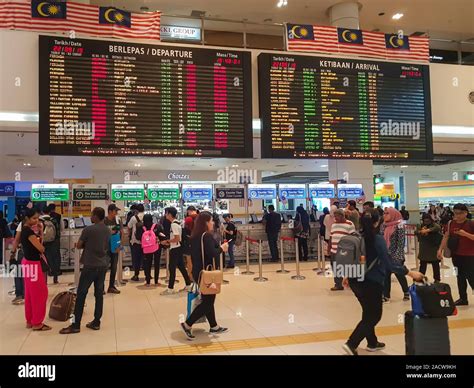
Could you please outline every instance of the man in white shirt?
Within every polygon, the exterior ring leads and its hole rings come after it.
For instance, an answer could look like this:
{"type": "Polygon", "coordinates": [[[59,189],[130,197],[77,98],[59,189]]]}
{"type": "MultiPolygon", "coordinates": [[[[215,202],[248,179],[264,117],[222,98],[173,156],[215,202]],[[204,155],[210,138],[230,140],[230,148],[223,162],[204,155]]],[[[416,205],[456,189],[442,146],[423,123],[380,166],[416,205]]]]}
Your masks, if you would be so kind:
{"type": "Polygon", "coordinates": [[[131,237],[130,242],[132,260],[132,264],[134,271],[134,276],[129,280],[136,282],[140,282],[139,275],[143,261],[143,253],[141,245],[141,241],[136,238],[136,231],[137,225],[143,227],[144,207],[143,203],[136,205],[136,209],[138,213],[130,219],[127,225],[131,237]]]}
{"type": "Polygon", "coordinates": [[[169,244],[170,244],[169,253],[169,281],[168,288],[160,294],[163,295],[171,295],[175,293],[174,286],[176,275],[176,268],[179,269],[185,281],[186,286],[184,287],[182,291],[190,289],[192,283],[185,266],[183,256],[183,250],[181,246],[181,242],[182,228],[180,224],[176,219],[177,213],[177,209],[173,207],[169,207],[166,216],[167,220],[171,222],[171,226],[169,244]]]}
{"type": "MultiPolygon", "coordinates": [[[[331,265],[333,268],[334,261],[334,257],[337,251],[337,247],[340,240],[343,236],[349,235],[356,232],[355,228],[353,223],[345,218],[345,214],[343,209],[336,209],[334,213],[335,222],[331,226],[330,238],[331,256],[331,265]]],[[[335,286],[331,288],[331,291],[337,291],[344,290],[342,283],[342,278],[338,277],[334,277],[335,286]]]]}

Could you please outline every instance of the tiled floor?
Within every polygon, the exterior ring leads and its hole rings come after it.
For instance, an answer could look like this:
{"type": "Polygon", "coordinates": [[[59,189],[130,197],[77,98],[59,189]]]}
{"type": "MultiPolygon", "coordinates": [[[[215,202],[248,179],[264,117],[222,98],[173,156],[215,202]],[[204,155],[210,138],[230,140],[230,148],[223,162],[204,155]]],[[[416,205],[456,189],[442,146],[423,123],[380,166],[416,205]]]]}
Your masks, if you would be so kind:
{"type": "MultiPolygon", "coordinates": [[[[104,305],[104,313],[101,331],[93,332],[83,326],[80,334],[63,336],[57,333],[66,323],[46,320],[54,329],[49,332],[33,332],[24,328],[23,306],[11,306],[11,298],[8,294],[12,287],[12,279],[0,278],[0,354],[159,354],[256,355],[315,354],[334,355],[343,354],[341,347],[351,330],[360,319],[361,309],[351,291],[331,292],[332,280],[313,271],[314,262],[300,264],[306,280],[293,280],[295,263],[288,263],[289,274],[277,274],[278,265],[266,264],[263,271],[270,281],[263,283],[252,281],[255,276],[226,274],[230,284],[225,286],[216,303],[218,321],[221,325],[231,328],[229,332],[218,337],[206,334],[207,325],[201,324],[195,327],[196,341],[188,343],[179,329],[179,321],[184,318],[186,307],[186,294],[164,297],[159,294],[164,288],[145,289],[141,284],[129,283],[123,287],[121,295],[106,295],[104,305]]],[[[404,354],[403,313],[410,308],[410,302],[402,302],[402,293],[394,277],[392,303],[385,305],[383,317],[378,326],[380,340],[387,343],[387,349],[376,354],[404,354]]],[[[474,298],[471,298],[472,306],[460,308],[458,316],[449,318],[452,323],[450,333],[452,354],[474,354],[474,298]]],[[[50,299],[57,293],[67,289],[67,283],[73,279],[71,274],[61,277],[61,285],[49,285],[50,299]]],[[[94,302],[92,288],[88,296],[83,322],[87,322],[92,319],[94,302]]],[[[451,270],[445,270],[445,281],[451,284],[455,298],[457,296],[457,287],[451,270]]],[[[369,354],[361,343],[360,354],[369,354]]],[[[414,267],[413,262],[408,261],[408,267],[414,267]]]]}

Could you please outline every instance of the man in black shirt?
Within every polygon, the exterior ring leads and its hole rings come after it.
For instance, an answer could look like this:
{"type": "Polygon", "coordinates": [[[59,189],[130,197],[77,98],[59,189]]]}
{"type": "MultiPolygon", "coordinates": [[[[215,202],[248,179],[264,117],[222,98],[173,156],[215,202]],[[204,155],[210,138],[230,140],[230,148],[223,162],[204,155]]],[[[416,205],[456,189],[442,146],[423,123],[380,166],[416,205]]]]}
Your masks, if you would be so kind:
{"type": "Polygon", "coordinates": [[[225,239],[228,243],[228,251],[230,260],[226,267],[227,268],[231,269],[235,267],[234,247],[237,233],[237,229],[235,225],[232,220],[233,216],[232,214],[225,214],[223,218],[226,223],[225,228],[225,239]]]}
{"type": "Polygon", "coordinates": [[[279,234],[281,227],[281,215],[275,211],[274,205],[269,205],[268,208],[269,213],[266,214],[263,219],[263,223],[265,224],[265,230],[268,238],[268,242],[271,254],[271,261],[277,262],[279,254],[278,251],[278,240],[279,234]]]}

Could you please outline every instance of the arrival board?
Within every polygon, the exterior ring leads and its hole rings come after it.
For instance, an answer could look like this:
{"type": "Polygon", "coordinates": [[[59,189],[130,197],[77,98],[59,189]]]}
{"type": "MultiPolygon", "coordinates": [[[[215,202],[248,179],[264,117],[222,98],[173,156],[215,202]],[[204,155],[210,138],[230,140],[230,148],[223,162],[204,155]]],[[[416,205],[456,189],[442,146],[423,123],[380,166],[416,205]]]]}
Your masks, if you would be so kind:
{"type": "Polygon", "coordinates": [[[220,50],[162,45],[155,45],[110,41],[40,36],[39,47],[39,122],[40,154],[47,155],[131,156],[179,156],[252,157],[252,121],[250,53],[236,50],[220,50]]]}
{"type": "Polygon", "coordinates": [[[337,158],[386,159],[428,159],[432,157],[432,137],[429,80],[429,67],[424,65],[305,56],[277,54],[259,54],[259,76],[260,114],[262,121],[262,158],[337,158]]]}

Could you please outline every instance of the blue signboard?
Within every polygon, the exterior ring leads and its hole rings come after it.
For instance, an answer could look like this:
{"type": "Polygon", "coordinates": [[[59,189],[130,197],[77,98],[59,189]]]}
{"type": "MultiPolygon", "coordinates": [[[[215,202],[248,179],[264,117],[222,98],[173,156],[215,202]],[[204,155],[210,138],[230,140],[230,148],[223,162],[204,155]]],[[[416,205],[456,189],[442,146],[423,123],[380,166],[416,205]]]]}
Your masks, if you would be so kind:
{"type": "Polygon", "coordinates": [[[279,188],[279,195],[280,199],[305,199],[306,197],[306,191],[304,187],[303,188],[295,187],[288,187],[284,188],[279,188]]]}
{"type": "Polygon", "coordinates": [[[0,182],[0,197],[3,196],[10,197],[15,196],[15,183],[13,182],[0,182]]]}
{"type": "Polygon", "coordinates": [[[200,188],[187,187],[183,187],[183,189],[182,193],[184,201],[203,200],[212,200],[212,187],[200,188]]]}
{"type": "Polygon", "coordinates": [[[338,187],[338,198],[356,198],[364,196],[363,188],[359,187],[338,187]]]}
{"type": "Polygon", "coordinates": [[[250,199],[275,199],[276,197],[276,188],[249,188],[248,194],[250,199]]]}
{"type": "Polygon", "coordinates": [[[334,188],[311,188],[310,190],[310,194],[311,198],[334,198],[335,196],[335,192],[334,188]]]}

